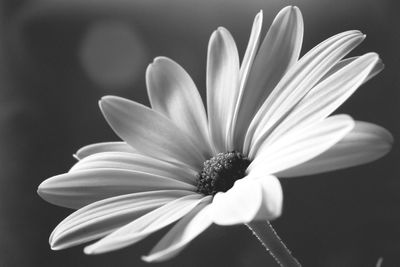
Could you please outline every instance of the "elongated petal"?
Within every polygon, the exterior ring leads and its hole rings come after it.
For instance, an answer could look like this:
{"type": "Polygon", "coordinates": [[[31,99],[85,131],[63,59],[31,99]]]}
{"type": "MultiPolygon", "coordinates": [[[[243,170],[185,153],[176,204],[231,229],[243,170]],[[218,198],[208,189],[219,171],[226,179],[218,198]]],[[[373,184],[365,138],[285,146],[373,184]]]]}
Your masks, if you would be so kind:
{"type": "MultiPolygon", "coordinates": [[[[148,262],[158,262],[167,260],[175,256],[181,251],[196,237],[212,224],[211,217],[209,213],[208,201],[205,201],[197,206],[188,214],[179,221],[171,229],[158,243],[151,251],[148,256],[143,256],[142,259],[148,262]]],[[[207,196],[211,200],[211,196],[207,196]]]]}
{"type": "Polygon", "coordinates": [[[47,201],[53,204],[70,208],[79,208],[96,201],[115,196],[125,194],[149,191],[162,190],[195,190],[195,186],[178,180],[152,174],[129,170],[107,169],[94,169],[63,174],[47,179],[39,185],[38,192],[41,197],[47,201]]]}
{"type": "Polygon", "coordinates": [[[164,190],[160,191],[155,191],[129,194],[110,198],[93,203],[84,207],[73,213],[62,221],[54,230],[51,235],[49,241],[52,248],[56,250],[63,249],[100,238],[125,225],[143,215],[163,205],[176,199],[194,193],[190,191],[172,190],[164,190]]]}
{"type": "Polygon", "coordinates": [[[305,55],[287,72],[267,99],[263,104],[252,121],[246,136],[244,148],[244,153],[249,153],[250,156],[254,156],[257,151],[257,149],[269,134],[293,109],[298,103],[329,70],[342,58],[360,43],[365,38],[359,31],[349,31],[334,36],[320,44],[305,55]]]}
{"type": "Polygon", "coordinates": [[[303,36],[303,21],[301,13],[297,7],[286,7],[279,12],[272,24],[259,50],[249,73],[247,83],[241,91],[235,114],[235,145],[241,150],[243,143],[245,133],[253,117],[261,105],[285,73],[297,60],[300,53],[303,36]]]}
{"type": "Polygon", "coordinates": [[[106,119],[116,133],[124,140],[140,152],[162,160],[181,163],[181,162],[186,164],[194,169],[200,168],[205,159],[201,153],[186,134],[180,130],[177,126],[164,116],[157,112],[140,104],[123,98],[110,96],[101,98],[100,107],[106,119]]]}
{"type": "Polygon", "coordinates": [[[243,95],[244,88],[247,83],[248,77],[253,64],[253,62],[258,50],[260,38],[260,34],[262,26],[263,17],[263,13],[261,10],[256,16],[254,20],[249,40],[244,57],[242,63],[240,67],[239,80],[239,93],[238,98],[236,102],[235,108],[232,120],[231,128],[229,131],[231,141],[235,150],[241,150],[242,145],[242,141],[235,137],[235,132],[237,120],[238,112],[240,107],[241,99],[243,95]]]}
{"type": "Polygon", "coordinates": [[[192,184],[194,184],[196,180],[196,172],[189,168],[183,165],[178,165],[159,160],[148,156],[135,153],[117,152],[105,152],[94,154],[83,159],[78,162],[71,168],[70,172],[75,172],[84,170],[103,169],[115,169],[128,170],[163,176],[192,184]]]}
{"type": "Polygon", "coordinates": [[[192,79],[182,67],[172,60],[164,57],[158,57],[149,66],[146,73],[146,79],[148,92],[151,105],[153,109],[165,115],[178,126],[181,130],[187,134],[201,151],[206,158],[210,158],[213,152],[210,143],[206,113],[201,97],[192,79]]]}
{"type": "Polygon", "coordinates": [[[364,81],[379,60],[378,55],[374,53],[370,53],[358,58],[337,71],[317,85],[302,99],[294,109],[273,131],[264,142],[263,145],[272,144],[275,140],[292,131],[320,121],[324,119],[340,106],[343,102],[349,98],[364,81]]]}
{"type": "Polygon", "coordinates": [[[185,196],[169,203],[143,216],[110,234],[99,241],[85,248],[85,254],[97,254],[115,250],[131,245],[141,240],[156,231],[178,220],[187,214],[202,201],[202,196],[198,194],[185,196]]]}
{"type": "Polygon", "coordinates": [[[232,144],[228,141],[230,128],[239,89],[239,60],[236,45],[230,33],[225,28],[220,28],[214,32],[210,38],[208,49],[207,70],[207,103],[210,134],[217,152],[224,152],[232,149],[232,144]]]}
{"type": "Polygon", "coordinates": [[[276,174],[280,177],[291,177],[316,174],[355,166],[373,161],[383,156],[389,152],[392,146],[393,138],[391,134],[385,129],[377,125],[365,122],[357,121],[353,130],[349,133],[340,141],[325,152],[318,156],[302,164],[276,174]]]}
{"type": "Polygon", "coordinates": [[[245,54],[243,58],[243,60],[240,67],[240,91],[242,90],[245,85],[251,68],[253,64],[254,59],[257,53],[259,45],[261,29],[262,29],[263,16],[263,12],[261,10],[255,17],[253,23],[253,24],[245,54]]]}
{"type": "MultiPolygon", "coordinates": [[[[348,58],[347,58],[340,61],[333,67],[329,70],[329,72],[320,80],[322,81],[328,77],[329,77],[334,73],[351,63],[359,58],[359,56],[354,57],[348,58]]],[[[379,59],[364,81],[362,82],[365,83],[374,77],[378,74],[384,69],[384,65],[381,59],[379,59]]]]}
{"type": "Polygon", "coordinates": [[[248,176],[236,181],[233,187],[225,193],[217,193],[210,207],[214,224],[225,225],[244,224],[254,220],[271,220],[277,218],[281,213],[283,198],[282,190],[279,182],[276,177],[268,175],[251,174],[248,176]]]}
{"type": "Polygon", "coordinates": [[[137,150],[135,150],[125,142],[102,142],[100,143],[90,144],[79,149],[74,155],[78,160],[82,159],[93,154],[104,152],[124,152],[133,153],[137,150]]]}
{"type": "Polygon", "coordinates": [[[272,144],[261,147],[259,153],[248,168],[249,172],[261,175],[266,173],[270,173],[274,174],[280,171],[287,169],[305,162],[317,156],[325,151],[341,140],[345,135],[351,131],[354,126],[354,122],[348,115],[335,115],[300,131],[293,131],[293,133],[284,136],[272,144]]]}

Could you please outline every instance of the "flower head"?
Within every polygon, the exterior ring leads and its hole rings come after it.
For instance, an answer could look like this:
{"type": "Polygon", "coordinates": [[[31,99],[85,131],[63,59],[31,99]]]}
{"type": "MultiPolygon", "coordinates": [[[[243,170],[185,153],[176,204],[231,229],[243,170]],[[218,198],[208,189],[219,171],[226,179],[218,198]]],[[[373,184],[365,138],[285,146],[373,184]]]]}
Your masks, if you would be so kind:
{"type": "Polygon", "coordinates": [[[198,235],[213,223],[220,225],[244,224],[256,220],[272,220],[281,215],[283,198],[279,178],[313,174],[352,166],[371,161],[384,155],[391,147],[392,137],[385,129],[370,123],[355,121],[347,115],[331,115],[359,86],[383,69],[383,65],[376,53],[368,53],[358,57],[342,59],[366,37],[358,31],[349,31],[338,34],[321,43],[299,59],[303,34],[303,23],[300,11],[295,7],[286,7],[275,18],[263,42],[259,45],[262,21],[262,11],[256,16],[244,58],[240,65],[236,45],[230,33],[225,28],[218,28],[211,36],[208,49],[207,74],[207,114],[194,82],[181,66],[166,57],[157,57],[147,70],[146,79],[151,108],[119,97],[108,96],[101,99],[100,107],[107,121],[123,142],[98,143],[84,147],[75,154],[79,160],[69,172],[48,179],[41,184],[38,191],[41,197],[56,205],[78,209],[57,226],[50,237],[52,249],[62,249],[102,238],[84,249],[86,253],[93,254],[115,250],[135,243],[169,224],[176,223],[144,260],[161,261],[173,257],[198,235]]]}

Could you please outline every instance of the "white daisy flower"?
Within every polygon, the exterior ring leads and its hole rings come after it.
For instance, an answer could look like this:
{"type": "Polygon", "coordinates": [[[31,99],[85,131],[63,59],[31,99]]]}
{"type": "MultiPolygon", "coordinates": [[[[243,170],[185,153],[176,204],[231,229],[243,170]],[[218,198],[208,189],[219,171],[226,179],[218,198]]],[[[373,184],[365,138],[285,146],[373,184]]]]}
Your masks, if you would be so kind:
{"type": "Polygon", "coordinates": [[[45,180],[39,187],[38,192],[42,198],[53,204],[78,210],[62,221],[54,230],[50,237],[51,248],[58,250],[100,239],[84,249],[85,253],[94,254],[111,251],[132,245],[165,226],[176,223],[147,256],[142,258],[147,261],[163,261],[176,255],[192,240],[212,224],[224,225],[249,224],[260,221],[265,222],[281,216],[283,197],[279,178],[308,175],[349,167],[375,160],[390,151],[392,136],[385,129],[371,123],[355,121],[347,115],[329,115],[339,106],[362,84],[383,69],[383,65],[376,53],[346,59],[342,59],[366,37],[358,31],[349,31],[338,34],[324,41],[299,59],[303,35],[302,15],[297,7],[286,7],[278,14],[260,46],[259,42],[262,23],[262,11],[255,18],[248,45],[241,65],[235,43],[230,33],[225,28],[218,28],[211,36],[208,48],[207,77],[207,114],[195,84],[182,67],[170,59],[163,57],[156,58],[147,70],[146,79],[151,108],[116,96],[105,96],[99,103],[106,120],[123,142],[98,143],[84,147],[75,154],[79,160],[69,172],[45,180]]]}

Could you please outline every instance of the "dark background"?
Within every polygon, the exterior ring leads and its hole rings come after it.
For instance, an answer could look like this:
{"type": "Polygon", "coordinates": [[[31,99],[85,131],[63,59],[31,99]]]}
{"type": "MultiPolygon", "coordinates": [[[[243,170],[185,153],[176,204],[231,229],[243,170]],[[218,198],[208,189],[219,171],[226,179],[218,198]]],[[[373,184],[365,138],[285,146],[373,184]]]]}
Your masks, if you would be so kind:
{"type": "MultiPolygon", "coordinates": [[[[396,1],[382,0],[305,0],[301,1],[257,0],[208,0],[204,1],[188,0],[115,0],[111,1],[47,0],[1,0],[0,55],[0,266],[144,266],[139,256],[147,253],[165,231],[156,234],[138,244],[117,252],[96,256],[83,255],[82,246],[62,251],[50,251],[48,237],[54,227],[72,211],[51,205],[40,199],[36,193],[37,186],[46,178],[67,171],[75,161],[71,155],[82,146],[94,142],[118,140],[99,113],[97,102],[102,95],[115,94],[148,104],[144,79],[145,68],[157,55],[169,56],[180,63],[192,76],[204,98],[207,43],[211,32],[219,26],[227,27],[235,38],[242,57],[249,37],[253,17],[260,9],[264,10],[264,34],[278,11],[286,5],[297,5],[303,13],[305,24],[303,53],[335,33],[357,28],[367,34],[367,40],[350,55],[358,55],[371,51],[379,53],[387,68],[364,86],[337,111],[350,114],[356,119],[368,121],[384,126],[399,140],[400,40],[400,23],[396,1]]],[[[282,238],[304,266],[374,266],[379,257],[383,257],[383,266],[400,266],[400,202],[399,149],[396,142],[392,152],[381,160],[363,166],[321,175],[281,180],[285,198],[283,216],[273,223],[282,238]]],[[[244,226],[226,227],[213,226],[196,239],[182,254],[170,261],[153,266],[275,266],[273,261],[244,226]]]]}

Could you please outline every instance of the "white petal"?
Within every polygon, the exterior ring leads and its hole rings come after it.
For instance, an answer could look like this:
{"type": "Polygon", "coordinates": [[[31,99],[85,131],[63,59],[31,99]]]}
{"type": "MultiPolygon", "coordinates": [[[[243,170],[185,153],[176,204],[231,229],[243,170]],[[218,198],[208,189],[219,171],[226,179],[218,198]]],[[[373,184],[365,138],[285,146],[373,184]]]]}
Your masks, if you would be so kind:
{"type": "Polygon", "coordinates": [[[258,50],[263,19],[263,13],[261,10],[256,16],[254,20],[250,36],[244,57],[240,67],[239,78],[239,94],[235,106],[234,114],[233,115],[231,129],[229,130],[230,134],[230,139],[233,144],[233,148],[237,150],[241,150],[242,145],[241,141],[237,138],[235,138],[235,131],[238,113],[240,106],[242,96],[243,98],[243,93],[251,69],[253,64],[253,62],[258,50]]]}
{"type": "Polygon", "coordinates": [[[265,145],[272,143],[286,134],[290,134],[292,131],[320,121],[324,119],[340,106],[343,102],[349,98],[364,81],[379,60],[378,55],[374,53],[369,53],[360,57],[338,70],[318,84],[303,98],[293,110],[272,132],[262,144],[265,145]]]}
{"type": "MultiPolygon", "coordinates": [[[[329,70],[329,72],[320,80],[322,81],[333,74],[334,73],[339,70],[351,63],[359,58],[359,56],[354,57],[348,58],[347,58],[340,61],[333,67],[329,70]]],[[[363,82],[364,83],[365,83],[374,77],[378,74],[384,69],[384,65],[381,59],[380,58],[376,64],[375,64],[373,68],[370,72],[366,78],[363,82]]]]}
{"type": "Polygon", "coordinates": [[[118,135],[129,144],[142,153],[167,161],[173,162],[184,163],[190,166],[194,169],[200,168],[205,159],[187,135],[183,132],[172,122],[164,116],[153,110],[140,104],[123,98],[109,96],[101,98],[100,107],[107,121],[118,135]]]}
{"type": "Polygon", "coordinates": [[[224,193],[217,193],[214,198],[213,202],[210,206],[213,222],[220,225],[227,225],[242,224],[250,222],[254,220],[272,220],[279,216],[281,213],[283,198],[282,190],[279,182],[274,176],[264,175],[260,175],[256,173],[236,181],[233,187],[224,193]]]}
{"type": "Polygon", "coordinates": [[[134,153],[135,151],[134,149],[125,142],[103,142],[101,143],[97,143],[88,145],[81,148],[76,152],[74,156],[79,160],[84,158],[93,154],[104,152],[121,152],[134,153]]]}
{"type": "Polygon", "coordinates": [[[214,32],[210,38],[208,49],[207,68],[207,102],[209,126],[211,137],[217,152],[225,152],[232,149],[232,144],[229,140],[231,123],[238,94],[239,88],[239,60],[236,45],[230,33],[225,28],[220,28],[214,32]]]}
{"type": "Polygon", "coordinates": [[[268,220],[272,220],[277,218],[281,215],[282,211],[283,203],[283,193],[281,185],[279,181],[275,176],[262,174],[260,175],[249,173],[250,177],[258,182],[262,190],[262,194],[263,198],[262,205],[258,212],[253,220],[259,220],[263,221],[268,220]]]}
{"type": "Polygon", "coordinates": [[[385,129],[379,126],[370,123],[357,121],[352,131],[336,144],[328,150],[320,155],[302,164],[276,174],[280,177],[291,177],[316,174],[363,164],[373,161],[383,156],[389,152],[392,146],[393,138],[391,134],[385,129]]]}
{"type": "Polygon", "coordinates": [[[164,190],[162,191],[157,191],[129,194],[105,199],[86,206],[73,213],[62,221],[54,230],[51,235],[49,241],[51,245],[52,249],[58,250],[81,244],[102,237],[145,214],[163,205],[176,199],[194,193],[190,191],[170,190],[164,190]]]}
{"type": "Polygon", "coordinates": [[[181,251],[196,237],[212,224],[211,217],[209,213],[209,203],[211,200],[211,196],[208,196],[209,201],[205,201],[197,206],[188,214],[175,224],[171,229],[158,243],[151,251],[148,256],[143,256],[142,259],[148,262],[158,262],[167,260],[177,255],[181,251]]]}
{"type": "Polygon", "coordinates": [[[235,145],[241,150],[246,132],[247,128],[258,109],[285,73],[297,60],[300,53],[303,36],[303,20],[300,10],[296,7],[286,7],[279,12],[272,24],[257,54],[248,76],[247,84],[240,93],[238,105],[235,114],[236,119],[235,126],[235,145]]]}
{"type": "Polygon", "coordinates": [[[294,131],[290,134],[284,136],[272,144],[261,147],[256,157],[248,167],[249,172],[261,175],[267,173],[271,173],[273,174],[305,162],[324,152],[343,138],[354,126],[354,122],[348,115],[335,115],[300,131],[294,131]]]}
{"type": "Polygon", "coordinates": [[[242,90],[246,83],[248,76],[248,75],[253,64],[253,61],[258,50],[263,19],[263,13],[261,10],[255,17],[254,19],[252,28],[249,40],[244,57],[240,67],[240,91],[242,90]]]}
{"type": "Polygon", "coordinates": [[[39,195],[45,200],[53,204],[76,209],[96,201],[115,196],[125,194],[140,192],[160,190],[189,190],[193,191],[197,188],[190,184],[178,180],[152,174],[129,170],[107,169],[95,169],[63,174],[49,178],[40,184],[38,190],[39,195]]]}
{"type": "Polygon", "coordinates": [[[136,153],[116,152],[105,152],[94,154],[83,159],[78,162],[71,168],[70,172],[82,171],[82,170],[105,169],[114,169],[129,170],[148,173],[162,176],[192,184],[196,181],[196,174],[198,173],[184,165],[179,165],[167,162],[144,155],[136,153]]]}
{"type": "Polygon", "coordinates": [[[206,158],[210,158],[213,152],[210,143],[206,113],[201,97],[192,79],[182,67],[172,60],[164,57],[158,57],[149,66],[146,72],[146,81],[150,102],[153,109],[163,114],[176,124],[179,128],[189,136],[199,149],[201,149],[203,154],[206,158]]]}
{"type": "Polygon", "coordinates": [[[269,134],[292,110],[298,103],[329,70],[343,57],[359,44],[365,38],[359,31],[348,31],[332,37],[320,44],[305,55],[287,72],[267,99],[263,104],[252,121],[246,136],[244,148],[244,153],[253,156],[257,153],[257,149],[269,134]]]}
{"type": "Polygon", "coordinates": [[[85,248],[85,254],[97,254],[116,250],[131,245],[143,239],[152,233],[178,220],[187,214],[202,201],[202,196],[199,194],[195,194],[180,198],[165,205],[145,215],[117,230],[95,243],[85,248]]]}

